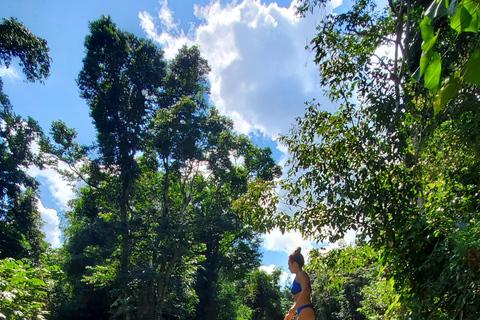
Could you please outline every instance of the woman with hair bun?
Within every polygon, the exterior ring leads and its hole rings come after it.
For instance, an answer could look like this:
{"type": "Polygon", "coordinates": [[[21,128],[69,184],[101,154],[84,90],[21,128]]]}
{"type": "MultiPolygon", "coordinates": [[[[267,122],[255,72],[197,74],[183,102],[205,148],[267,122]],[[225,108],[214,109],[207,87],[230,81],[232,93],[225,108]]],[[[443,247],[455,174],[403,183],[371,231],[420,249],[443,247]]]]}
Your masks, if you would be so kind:
{"type": "Polygon", "coordinates": [[[298,315],[297,320],[314,320],[315,316],[314,307],[311,303],[310,297],[311,293],[310,278],[304,270],[303,272],[304,258],[301,253],[301,249],[299,246],[289,257],[288,262],[288,266],[291,273],[295,273],[296,275],[291,287],[291,291],[294,296],[294,303],[285,317],[284,320],[291,320],[296,311],[298,315]]]}

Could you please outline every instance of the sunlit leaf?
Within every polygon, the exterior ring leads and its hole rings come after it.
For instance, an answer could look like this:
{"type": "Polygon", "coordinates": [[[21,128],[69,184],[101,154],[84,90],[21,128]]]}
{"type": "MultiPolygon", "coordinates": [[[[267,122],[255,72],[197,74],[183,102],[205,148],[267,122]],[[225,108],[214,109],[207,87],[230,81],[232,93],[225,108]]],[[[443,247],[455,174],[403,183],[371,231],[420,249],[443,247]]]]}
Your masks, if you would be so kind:
{"type": "Polygon", "coordinates": [[[432,51],[430,52],[424,52],[420,60],[419,78],[423,76],[433,56],[433,52],[432,51]]]}
{"type": "Polygon", "coordinates": [[[464,77],[465,81],[472,84],[476,84],[480,85],[480,48],[478,48],[470,57],[467,63],[466,70],[464,77]]]}
{"type": "Polygon", "coordinates": [[[468,27],[466,27],[464,31],[473,32],[477,33],[479,31],[480,27],[480,3],[476,1],[463,1],[463,6],[468,12],[471,16],[471,19],[470,23],[468,27]]]}
{"type": "Polygon", "coordinates": [[[456,30],[459,35],[462,31],[464,31],[469,27],[472,20],[472,16],[471,15],[466,8],[462,6],[456,12],[451,19],[450,25],[452,29],[456,30]]]}
{"type": "Polygon", "coordinates": [[[438,32],[437,35],[433,37],[423,44],[421,48],[424,52],[430,52],[433,48],[436,42],[438,37],[438,32]]]}
{"type": "Polygon", "coordinates": [[[442,111],[447,103],[455,96],[456,96],[461,88],[462,84],[460,79],[456,78],[450,81],[449,81],[447,85],[441,90],[434,104],[434,114],[436,115],[441,111],[442,111]]]}
{"type": "MultiPolygon", "coordinates": [[[[431,25],[431,21],[430,17],[427,16],[426,15],[420,25],[422,38],[424,41],[424,43],[426,43],[434,37],[434,34],[433,29],[431,25]]],[[[422,51],[423,49],[423,44],[422,46],[422,51]]]]}
{"type": "Polygon", "coordinates": [[[434,93],[436,93],[437,92],[440,81],[441,72],[442,64],[441,58],[439,54],[435,52],[433,56],[432,60],[426,69],[425,74],[425,87],[427,88],[434,93]]]}

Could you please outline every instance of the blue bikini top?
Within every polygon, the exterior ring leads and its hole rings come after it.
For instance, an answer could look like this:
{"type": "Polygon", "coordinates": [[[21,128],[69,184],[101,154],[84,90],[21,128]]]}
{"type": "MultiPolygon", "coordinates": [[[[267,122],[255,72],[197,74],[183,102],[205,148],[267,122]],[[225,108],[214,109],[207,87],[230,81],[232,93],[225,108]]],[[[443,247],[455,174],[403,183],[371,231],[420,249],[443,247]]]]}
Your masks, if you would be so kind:
{"type": "Polygon", "coordinates": [[[294,295],[302,291],[301,284],[297,282],[296,283],[296,278],[295,278],[292,284],[291,289],[291,293],[294,295]]]}
{"type": "MultiPolygon", "coordinates": [[[[294,295],[302,291],[302,289],[301,284],[296,281],[296,278],[295,278],[292,284],[291,289],[291,293],[294,295]]],[[[311,289],[311,285],[309,282],[309,286],[311,289]]]]}

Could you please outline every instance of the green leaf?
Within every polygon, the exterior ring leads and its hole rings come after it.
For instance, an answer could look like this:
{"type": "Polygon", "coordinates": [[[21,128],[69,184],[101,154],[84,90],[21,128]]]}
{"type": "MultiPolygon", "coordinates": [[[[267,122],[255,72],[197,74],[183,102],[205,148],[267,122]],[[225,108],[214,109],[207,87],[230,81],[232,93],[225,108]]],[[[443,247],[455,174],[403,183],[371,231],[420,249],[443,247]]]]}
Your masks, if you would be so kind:
{"type": "Polygon", "coordinates": [[[437,98],[434,104],[434,114],[437,115],[453,97],[457,95],[462,86],[461,79],[457,78],[453,79],[453,80],[449,81],[447,85],[442,89],[437,98]]]}
{"type": "Polygon", "coordinates": [[[470,27],[470,24],[472,20],[472,16],[464,6],[462,6],[456,12],[451,19],[450,24],[451,28],[457,31],[458,35],[459,34],[466,29],[470,27]]]}
{"type": "Polygon", "coordinates": [[[467,1],[463,0],[463,6],[468,12],[471,16],[471,20],[469,26],[465,28],[464,32],[465,31],[478,33],[478,32],[480,28],[480,3],[476,1],[472,1],[472,0],[467,1]]]}
{"type": "Polygon", "coordinates": [[[420,69],[419,78],[423,76],[433,56],[433,52],[431,51],[429,52],[424,52],[420,60],[420,69]]]}
{"type": "Polygon", "coordinates": [[[34,279],[30,279],[29,282],[35,286],[44,286],[46,285],[44,281],[40,279],[36,278],[32,278],[34,279]]]}
{"type": "MultiPolygon", "coordinates": [[[[422,38],[424,41],[424,43],[426,43],[431,39],[434,37],[434,33],[430,23],[431,23],[431,21],[430,17],[427,16],[426,15],[420,25],[422,38]]],[[[422,51],[423,49],[423,44],[422,46],[422,51]]]]}
{"type": "Polygon", "coordinates": [[[426,69],[425,74],[425,87],[427,88],[435,94],[437,92],[440,81],[442,63],[440,55],[436,52],[433,54],[433,58],[432,60],[426,69]]]}
{"type": "Polygon", "coordinates": [[[438,37],[438,33],[437,31],[437,35],[433,37],[423,44],[422,45],[421,49],[425,52],[430,52],[433,48],[435,44],[438,37]]]}
{"type": "Polygon", "coordinates": [[[467,63],[466,67],[466,71],[464,77],[464,79],[467,83],[480,85],[480,48],[478,48],[470,57],[467,63]]]}

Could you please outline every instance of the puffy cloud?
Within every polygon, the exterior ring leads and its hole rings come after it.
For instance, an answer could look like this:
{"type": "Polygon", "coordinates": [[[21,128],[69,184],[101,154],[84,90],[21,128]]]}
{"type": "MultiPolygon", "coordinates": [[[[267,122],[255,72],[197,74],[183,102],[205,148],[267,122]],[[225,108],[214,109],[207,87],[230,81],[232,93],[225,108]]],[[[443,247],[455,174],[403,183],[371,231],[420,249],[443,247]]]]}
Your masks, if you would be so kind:
{"type": "Polygon", "coordinates": [[[169,31],[177,31],[178,29],[178,23],[174,23],[173,13],[168,7],[168,1],[166,0],[162,0],[164,1],[160,1],[161,7],[158,13],[159,18],[163,29],[169,31]]]}
{"type": "Polygon", "coordinates": [[[59,218],[56,210],[51,208],[45,208],[42,203],[40,199],[37,198],[37,206],[43,220],[44,224],[42,227],[42,231],[46,234],[46,241],[50,243],[54,248],[58,248],[61,244],[60,238],[61,236],[61,231],[59,227],[59,218]]]}
{"type": "MultiPolygon", "coordinates": [[[[241,3],[233,2],[223,6],[217,1],[205,6],[194,6],[194,14],[204,22],[187,35],[183,32],[171,32],[172,11],[168,13],[165,2],[159,12],[159,24],[162,31],[157,33],[155,18],[145,12],[139,14],[140,24],[148,36],[163,46],[167,58],[172,58],[183,44],[197,44],[212,68],[209,78],[211,86],[211,101],[221,112],[234,120],[237,132],[246,133],[259,132],[273,139],[277,138],[279,133],[286,133],[296,117],[304,113],[304,102],[322,96],[319,86],[318,70],[312,61],[311,53],[303,49],[315,35],[316,18],[313,14],[301,19],[295,15],[294,1],[289,8],[280,7],[275,3],[267,5],[255,0],[246,0],[241,3]]],[[[333,6],[325,10],[331,11],[333,6]]]]}
{"type": "MultiPolygon", "coordinates": [[[[280,278],[280,284],[282,287],[285,283],[287,279],[293,280],[292,276],[294,277],[295,275],[290,274],[282,270],[282,272],[280,278]]],[[[279,267],[273,264],[271,264],[267,266],[266,265],[262,265],[259,269],[264,271],[268,273],[268,274],[272,274],[276,268],[278,268],[279,267]]]]}
{"type": "MultiPolygon", "coordinates": [[[[46,183],[52,196],[55,200],[61,209],[64,210],[68,208],[68,202],[76,197],[74,189],[69,182],[64,179],[55,169],[51,168],[46,168],[42,170],[35,166],[30,166],[27,171],[28,174],[36,178],[41,177],[46,178],[46,183]]],[[[58,169],[67,170],[68,166],[60,162],[58,165],[58,169]]]]}
{"type": "Polygon", "coordinates": [[[0,77],[3,78],[8,78],[12,80],[17,79],[21,78],[20,77],[19,73],[11,66],[8,68],[7,68],[4,66],[0,66],[0,77]]]}
{"type": "Polygon", "coordinates": [[[326,253],[333,249],[339,248],[342,245],[354,245],[355,243],[356,237],[356,233],[355,231],[351,229],[352,230],[347,231],[344,237],[336,242],[334,243],[329,243],[324,247],[322,248],[324,251],[326,253]]]}
{"type": "MultiPolygon", "coordinates": [[[[56,203],[55,209],[44,207],[40,199],[38,199],[38,208],[41,213],[44,224],[42,230],[46,235],[46,240],[55,248],[61,246],[61,231],[59,227],[59,219],[57,209],[62,211],[67,210],[69,201],[76,198],[75,188],[59,174],[56,170],[51,167],[47,167],[42,170],[35,166],[30,166],[27,170],[28,174],[36,179],[43,178],[42,184],[47,186],[51,195],[56,203]]],[[[61,162],[59,162],[56,169],[67,170],[69,169],[67,165],[61,162]]],[[[38,151],[38,144],[34,143],[31,148],[34,152],[38,151]]]]}
{"type": "Polygon", "coordinates": [[[307,239],[303,238],[300,232],[296,231],[285,232],[283,235],[279,229],[274,229],[268,233],[263,236],[263,245],[264,249],[271,251],[276,251],[285,253],[289,256],[296,248],[301,247],[302,249],[302,253],[306,258],[310,250],[314,247],[312,241],[307,239]]]}
{"type": "Polygon", "coordinates": [[[155,18],[147,12],[140,12],[138,16],[140,20],[140,25],[148,37],[160,44],[165,52],[165,57],[168,59],[173,59],[181,47],[185,44],[191,46],[195,44],[195,42],[187,36],[183,30],[178,31],[178,25],[173,23],[173,13],[168,9],[166,1],[161,3],[162,7],[158,14],[158,19],[155,18]],[[158,21],[162,31],[159,33],[155,23],[158,21]]]}

